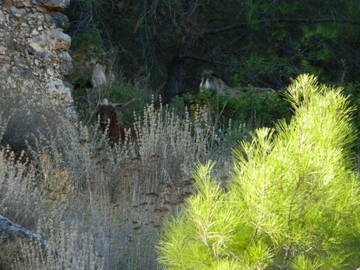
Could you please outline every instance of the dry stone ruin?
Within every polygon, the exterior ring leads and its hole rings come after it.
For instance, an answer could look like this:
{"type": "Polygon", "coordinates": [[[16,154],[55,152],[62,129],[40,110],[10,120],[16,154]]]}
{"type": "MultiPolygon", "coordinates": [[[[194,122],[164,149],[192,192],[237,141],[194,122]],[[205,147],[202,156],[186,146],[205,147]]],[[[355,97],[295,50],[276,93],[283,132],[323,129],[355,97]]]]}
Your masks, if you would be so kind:
{"type": "MultiPolygon", "coordinates": [[[[62,13],[71,0],[0,0],[0,117],[13,119],[9,122],[8,133],[3,136],[13,139],[14,130],[21,138],[16,139],[20,141],[30,135],[38,125],[40,118],[51,109],[59,115],[64,115],[70,119],[76,119],[76,115],[71,94],[71,85],[63,79],[72,70],[72,59],[68,51],[71,44],[71,37],[62,31],[69,25],[68,18],[62,13]]],[[[6,139],[5,143],[16,144],[19,142],[13,142],[6,139]]],[[[54,122],[51,118],[48,122],[54,122]]]]}

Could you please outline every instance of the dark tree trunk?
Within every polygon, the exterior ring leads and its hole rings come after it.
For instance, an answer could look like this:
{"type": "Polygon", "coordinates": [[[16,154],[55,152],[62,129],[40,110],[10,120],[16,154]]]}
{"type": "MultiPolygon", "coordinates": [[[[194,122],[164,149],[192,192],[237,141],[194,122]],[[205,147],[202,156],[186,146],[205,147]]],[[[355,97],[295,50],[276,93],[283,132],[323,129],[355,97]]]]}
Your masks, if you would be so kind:
{"type": "Polygon", "coordinates": [[[180,94],[184,93],[184,86],[183,88],[185,74],[184,67],[184,60],[180,58],[176,55],[168,67],[168,74],[164,92],[164,99],[165,103],[167,103],[171,101],[171,99],[180,94]]]}

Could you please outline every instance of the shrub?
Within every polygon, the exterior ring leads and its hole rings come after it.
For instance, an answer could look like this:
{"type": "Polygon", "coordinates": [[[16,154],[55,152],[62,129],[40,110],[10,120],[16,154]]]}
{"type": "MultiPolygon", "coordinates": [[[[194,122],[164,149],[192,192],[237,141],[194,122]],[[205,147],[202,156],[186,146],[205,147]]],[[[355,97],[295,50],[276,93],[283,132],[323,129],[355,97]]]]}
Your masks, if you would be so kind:
{"type": "Polygon", "coordinates": [[[48,233],[49,237],[46,243],[46,247],[41,247],[38,242],[22,242],[19,244],[21,248],[16,260],[11,264],[11,269],[16,270],[47,270],[51,269],[56,270],[72,270],[77,269],[100,270],[104,269],[103,259],[98,255],[94,249],[94,236],[88,233],[80,233],[76,227],[77,226],[66,226],[62,223],[56,224],[50,222],[47,224],[49,232],[48,233]]]}
{"type": "Polygon", "coordinates": [[[277,135],[273,129],[261,128],[256,131],[251,142],[245,142],[234,151],[236,157],[233,170],[233,177],[226,190],[223,190],[218,182],[213,180],[210,175],[213,163],[198,167],[195,175],[198,193],[187,200],[187,206],[179,216],[168,221],[159,248],[160,255],[159,259],[166,269],[328,269],[354,269],[359,266],[360,256],[358,250],[360,243],[360,210],[359,197],[360,189],[357,175],[351,163],[350,148],[356,137],[355,133],[350,123],[348,99],[342,95],[340,89],[318,84],[315,77],[308,75],[301,75],[290,85],[288,98],[295,112],[290,123],[281,122],[276,125],[277,135]]]}
{"type": "MultiPolygon", "coordinates": [[[[38,231],[42,237],[48,240],[51,248],[45,255],[40,252],[31,252],[37,247],[24,245],[14,269],[60,269],[62,259],[67,266],[63,269],[94,269],[95,255],[101,257],[102,261],[98,269],[103,265],[105,269],[157,269],[155,246],[158,240],[158,235],[164,216],[170,213],[177,213],[185,198],[191,194],[193,181],[190,173],[198,160],[205,160],[208,154],[208,141],[205,134],[193,132],[201,125],[201,117],[195,120],[188,118],[183,119],[163,106],[157,109],[152,105],[145,108],[144,112],[136,117],[136,123],[140,136],[137,141],[130,141],[111,147],[107,145],[106,135],[100,133],[98,129],[75,124],[61,117],[51,130],[42,130],[47,136],[39,135],[31,151],[37,166],[31,166],[27,168],[24,164],[8,161],[0,150],[0,213],[31,230],[38,231]],[[74,267],[77,262],[81,267],[74,267]]],[[[11,269],[8,264],[4,269],[11,269]]]]}
{"type": "Polygon", "coordinates": [[[203,106],[208,106],[210,109],[214,117],[217,118],[219,123],[225,123],[230,119],[237,122],[235,124],[246,123],[251,128],[262,126],[273,126],[275,120],[282,118],[288,118],[290,115],[289,106],[285,103],[281,97],[281,92],[271,91],[259,94],[249,89],[238,98],[230,98],[225,95],[212,95],[209,91],[205,91],[196,95],[190,95],[192,94],[185,95],[185,101],[189,106],[192,112],[198,105],[203,106]]]}

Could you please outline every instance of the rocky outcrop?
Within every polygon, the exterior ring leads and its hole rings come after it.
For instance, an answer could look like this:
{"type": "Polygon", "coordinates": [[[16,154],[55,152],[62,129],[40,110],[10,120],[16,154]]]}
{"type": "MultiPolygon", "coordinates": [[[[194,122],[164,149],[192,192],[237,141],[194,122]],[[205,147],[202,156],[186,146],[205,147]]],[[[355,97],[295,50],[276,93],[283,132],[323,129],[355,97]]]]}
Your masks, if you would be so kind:
{"type": "Polygon", "coordinates": [[[14,98],[26,97],[28,103],[32,104],[37,103],[59,109],[63,112],[70,118],[77,117],[72,105],[73,101],[71,94],[71,86],[64,81],[64,76],[68,74],[72,68],[72,58],[68,52],[71,42],[70,36],[64,33],[62,27],[67,27],[69,22],[66,16],[61,13],[66,7],[71,0],[0,0],[0,96],[14,96],[14,98]]]}
{"type": "Polygon", "coordinates": [[[14,264],[14,259],[19,257],[23,249],[23,243],[37,243],[44,251],[48,249],[47,241],[43,239],[37,234],[11,221],[4,216],[0,215],[0,270],[6,270],[12,268],[10,265],[14,264]]]}
{"type": "Polygon", "coordinates": [[[57,10],[64,11],[65,8],[70,4],[70,0],[35,0],[34,2],[38,3],[38,4],[43,6],[50,10],[57,10]]]}
{"type": "Polygon", "coordinates": [[[14,239],[18,239],[33,240],[38,241],[44,246],[46,245],[46,241],[41,239],[39,235],[11,221],[5,217],[1,215],[0,216],[0,238],[1,242],[13,241],[14,239]]]}

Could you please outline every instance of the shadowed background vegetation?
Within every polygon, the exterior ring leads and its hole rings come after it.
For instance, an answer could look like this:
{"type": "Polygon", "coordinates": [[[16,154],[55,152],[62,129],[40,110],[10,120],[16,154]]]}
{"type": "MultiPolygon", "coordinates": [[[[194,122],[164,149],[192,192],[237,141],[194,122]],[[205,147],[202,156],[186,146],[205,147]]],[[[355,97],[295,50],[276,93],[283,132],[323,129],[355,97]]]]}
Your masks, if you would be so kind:
{"type": "MultiPolygon", "coordinates": [[[[84,53],[90,58],[96,56],[106,61],[110,60],[118,79],[123,80],[122,86],[118,84],[109,89],[109,95],[118,101],[125,102],[127,98],[118,94],[125,84],[141,86],[141,94],[136,94],[139,100],[149,102],[149,96],[163,94],[163,101],[170,102],[177,95],[177,104],[189,105],[205,99],[198,94],[201,73],[205,69],[213,70],[233,87],[268,87],[278,91],[284,89],[297,74],[308,73],[316,75],[320,81],[344,87],[346,93],[352,95],[352,104],[359,105],[360,54],[358,49],[360,32],[360,13],[359,2],[355,0],[318,1],[314,0],[300,1],[242,1],[238,0],[224,1],[168,0],[153,1],[145,0],[136,1],[124,0],[73,0],[68,11],[71,24],[69,31],[73,38],[72,50],[76,69],[71,78],[76,87],[74,93],[77,100],[84,100],[83,88],[89,78],[77,63],[84,53]]],[[[270,125],[274,119],[290,116],[280,98],[274,97],[262,102],[252,97],[227,105],[222,116],[226,120],[230,115],[253,126],[270,125]]],[[[356,110],[355,117],[358,124],[360,112],[356,110]]]]}

